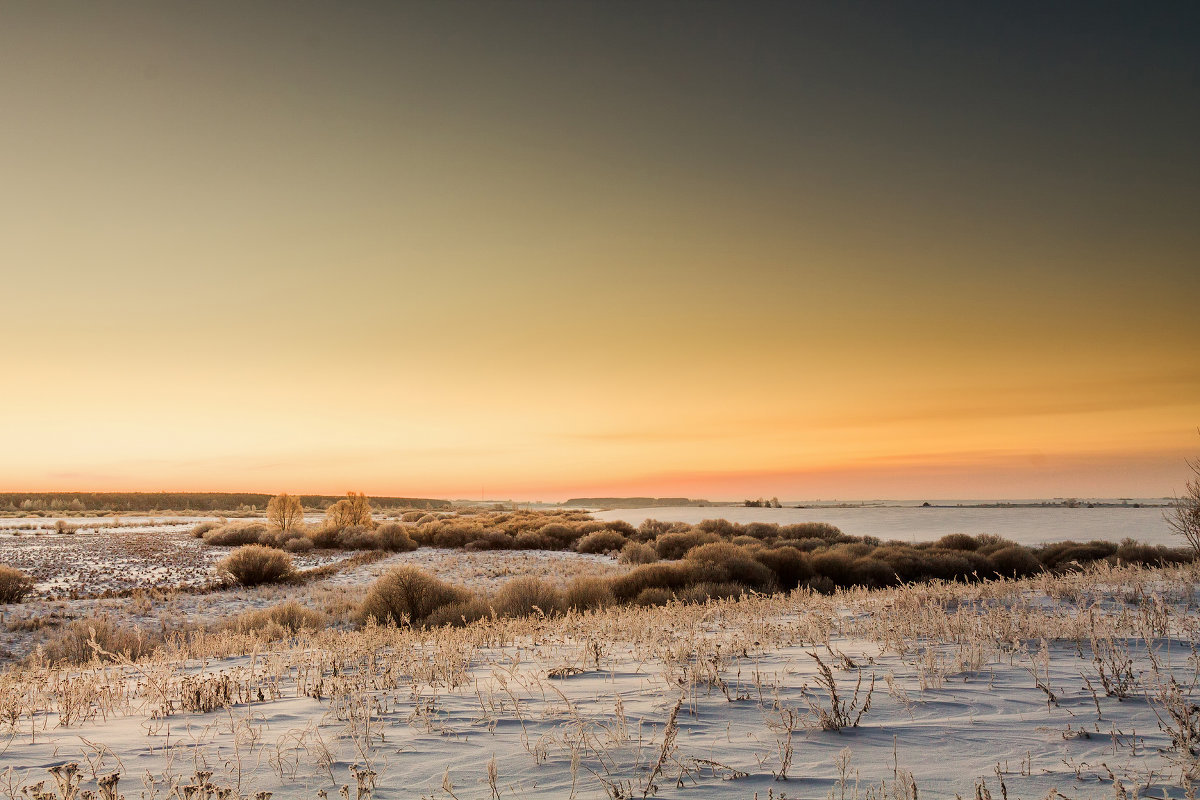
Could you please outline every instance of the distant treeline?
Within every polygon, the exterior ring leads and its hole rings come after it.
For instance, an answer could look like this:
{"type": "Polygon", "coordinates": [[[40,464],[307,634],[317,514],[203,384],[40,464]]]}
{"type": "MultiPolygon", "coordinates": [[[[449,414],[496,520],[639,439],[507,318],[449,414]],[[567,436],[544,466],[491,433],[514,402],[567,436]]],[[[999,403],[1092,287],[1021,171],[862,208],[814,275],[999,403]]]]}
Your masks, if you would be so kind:
{"type": "Polygon", "coordinates": [[[712,505],[709,501],[701,499],[692,499],[680,497],[657,498],[649,497],[588,497],[586,498],[572,498],[565,502],[563,506],[586,507],[625,508],[669,507],[682,506],[697,506],[702,507],[712,505]]]}
{"type": "MultiPolygon", "coordinates": [[[[12,511],[118,511],[129,512],[178,511],[215,511],[264,510],[273,495],[258,493],[173,493],[169,492],[149,493],[118,493],[54,492],[50,493],[0,493],[0,509],[12,511]]],[[[449,500],[397,497],[370,497],[370,503],[377,508],[445,509],[451,506],[449,500]]],[[[324,509],[344,496],[309,495],[301,497],[304,507],[324,509]]]]}

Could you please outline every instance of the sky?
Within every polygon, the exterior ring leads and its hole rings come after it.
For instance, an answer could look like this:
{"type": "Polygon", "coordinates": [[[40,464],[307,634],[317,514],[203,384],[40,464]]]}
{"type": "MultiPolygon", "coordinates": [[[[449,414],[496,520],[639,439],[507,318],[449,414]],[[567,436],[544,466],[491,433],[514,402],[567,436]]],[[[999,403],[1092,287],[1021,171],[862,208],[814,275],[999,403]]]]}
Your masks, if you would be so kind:
{"type": "Polygon", "coordinates": [[[16,491],[246,491],[536,499],[623,495],[786,498],[1162,496],[1181,491],[1200,443],[1200,5],[1192,3],[226,3],[0,3],[0,488],[16,491]]]}

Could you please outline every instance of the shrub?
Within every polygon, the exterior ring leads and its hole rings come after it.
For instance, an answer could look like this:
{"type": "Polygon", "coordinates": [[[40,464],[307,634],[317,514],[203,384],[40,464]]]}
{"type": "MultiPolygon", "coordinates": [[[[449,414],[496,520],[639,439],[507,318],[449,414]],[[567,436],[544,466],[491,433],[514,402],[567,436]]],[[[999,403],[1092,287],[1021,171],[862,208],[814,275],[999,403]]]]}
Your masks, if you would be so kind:
{"type": "Polygon", "coordinates": [[[292,558],[286,552],[256,544],[250,544],[238,548],[218,564],[218,572],[247,587],[278,582],[287,578],[293,574],[292,558]]]}
{"type": "Polygon", "coordinates": [[[1041,561],[1047,568],[1054,569],[1069,566],[1073,561],[1081,565],[1113,555],[1118,551],[1118,545],[1110,542],[1096,541],[1082,543],[1067,541],[1046,546],[1037,555],[1041,561]]]}
{"type": "Polygon", "coordinates": [[[611,530],[600,530],[588,534],[576,543],[576,550],[581,553],[595,554],[621,550],[627,540],[622,534],[611,530]]]}
{"type": "Polygon", "coordinates": [[[251,544],[258,544],[268,531],[267,526],[261,523],[240,523],[236,524],[228,524],[208,531],[201,536],[207,545],[233,547],[251,544]]]}
{"type": "Polygon", "coordinates": [[[764,540],[778,538],[780,531],[780,525],[773,523],[753,522],[744,526],[744,534],[753,538],[760,540],[764,540]]]}
{"type": "Polygon", "coordinates": [[[306,552],[314,549],[314,543],[308,536],[301,536],[300,537],[290,538],[284,543],[283,548],[289,552],[296,553],[306,552]]]}
{"type": "Polygon", "coordinates": [[[776,586],[775,575],[770,569],[758,561],[748,552],[730,542],[716,542],[695,547],[687,553],[686,560],[698,564],[707,565],[711,568],[705,571],[705,577],[709,582],[718,583],[734,582],[759,591],[772,591],[776,586]]]}
{"type": "Polygon", "coordinates": [[[876,559],[868,556],[858,558],[854,565],[855,584],[874,588],[894,585],[899,582],[896,572],[886,561],[876,559]]]}
{"type": "Polygon", "coordinates": [[[735,524],[725,519],[706,519],[699,523],[696,528],[702,531],[715,534],[723,538],[731,538],[739,534],[739,527],[735,524]]]}
{"type": "Polygon", "coordinates": [[[293,600],[269,608],[242,613],[228,623],[229,628],[240,633],[259,632],[264,634],[269,638],[279,638],[304,630],[319,630],[325,626],[327,621],[325,615],[313,609],[308,608],[293,600]]]}
{"type": "Polygon", "coordinates": [[[483,530],[479,525],[458,522],[440,524],[432,539],[433,546],[444,548],[458,548],[483,535],[483,530]]]}
{"type": "Polygon", "coordinates": [[[965,581],[994,572],[994,568],[988,560],[970,551],[943,550],[931,548],[923,552],[926,573],[920,577],[924,579],[960,580],[965,581]],[[982,559],[982,566],[977,559],[982,559]]]}
{"type": "Polygon", "coordinates": [[[500,615],[512,617],[526,616],[540,610],[546,616],[565,610],[565,600],[562,592],[547,581],[531,576],[522,576],[510,580],[500,589],[495,598],[495,607],[500,615]]]}
{"type": "Polygon", "coordinates": [[[935,546],[942,549],[964,551],[975,551],[979,545],[975,538],[968,534],[962,533],[953,533],[944,536],[938,539],[935,546]]]}
{"type": "Polygon", "coordinates": [[[842,531],[832,524],[821,522],[806,522],[780,526],[778,536],[783,539],[822,539],[828,541],[837,541],[845,537],[842,531]]]}
{"type": "Polygon", "coordinates": [[[636,533],[636,528],[626,521],[620,520],[615,520],[606,523],[607,529],[617,532],[628,538],[633,537],[636,533]]]}
{"type": "Polygon", "coordinates": [[[382,524],[375,532],[382,549],[394,552],[410,552],[417,549],[418,545],[409,535],[405,525],[393,522],[382,524]]]}
{"type": "Polygon", "coordinates": [[[536,549],[551,549],[551,543],[538,532],[528,531],[524,531],[517,534],[514,540],[514,544],[517,549],[529,550],[536,549]]]}
{"type": "Polygon", "coordinates": [[[34,582],[32,578],[20,570],[4,565],[0,565],[0,603],[19,603],[34,589],[34,582]]]}
{"type": "Polygon", "coordinates": [[[121,657],[135,660],[152,652],[154,646],[141,631],[120,626],[107,617],[71,621],[44,645],[44,655],[51,664],[85,664],[97,659],[101,661],[110,661],[121,657]],[[101,652],[92,646],[93,640],[101,652]]]}
{"type": "Polygon", "coordinates": [[[611,589],[607,580],[594,577],[578,577],[570,583],[565,593],[565,608],[581,611],[605,608],[613,604],[615,600],[611,589]]]}
{"type": "Polygon", "coordinates": [[[780,588],[786,591],[796,588],[801,582],[813,576],[812,566],[807,555],[791,547],[778,547],[774,548],[757,550],[753,555],[755,559],[773,572],[780,588]]]}
{"type": "Polygon", "coordinates": [[[314,530],[309,533],[309,537],[315,547],[324,549],[339,548],[342,546],[343,538],[343,528],[325,525],[314,530]]]}
{"type": "Polygon", "coordinates": [[[491,609],[481,598],[474,596],[459,602],[450,603],[436,608],[426,619],[425,624],[429,627],[456,626],[462,626],[491,616],[491,609]]]}
{"type": "Polygon", "coordinates": [[[538,532],[544,539],[551,543],[552,549],[565,549],[573,544],[576,540],[580,538],[580,534],[575,528],[565,524],[554,522],[542,526],[538,532]]]}
{"type": "Polygon", "coordinates": [[[501,530],[485,530],[481,535],[466,545],[466,550],[479,551],[508,550],[517,548],[515,538],[501,530]]]}
{"type": "Polygon", "coordinates": [[[220,527],[226,523],[214,520],[209,520],[197,524],[190,529],[190,535],[194,538],[202,538],[207,532],[220,527]]]}
{"type": "Polygon", "coordinates": [[[657,606],[667,605],[674,597],[673,593],[665,588],[652,587],[643,590],[634,598],[633,604],[646,607],[657,606]]]}
{"type": "Polygon", "coordinates": [[[618,561],[622,564],[650,564],[658,561],[659,557],[657,552],[652,546],[640,542],[630,541],[622,549],[618,561]]]}
{"type": "Polygon", "coordinates": [[[1016,545],[1012,545],[991,553],[990,558],[994,566],[994,573],[1007,577],[1022,577],[1034,574],[1042,570],[1042,566],[1038,559],[1026,548],[1016,545]]]}
{"type": "Polygon", "coordinates": [[[340,537],[340,546],[345,549],[356,550],[378,550],[383,549],[381,540],[374,531],[364,526],[354,525],[342,529],[340,537]]]}
{"type": "Polygon", "coordinates": [[[663,588],[671,590],[681,589],[697,581],[696,577],[696,564],[665,564],[657,563],[640,566],[624,574],[610,579],[610,587],[615,597],[620,601],[626,602],[635,598],[647,588],[663,588]]]}
{"type": "Polygon", "coordinates": [[[440,607],[463,603],[470,599],[470,593],[440,580],[418,567],[404,565],[392,569],[374,582],[359,609],[359,621],[373,619],[380,623],[421,625],[440,607]]]}
{"type": "Polygon", "coordinates": [[[689,603],[703,603],[713,599],[730,599],[745,595],[745,588],[737,583],[725,582],[721,583],[703,582],[684,589],[678,596],[681,601],[689,603]]]}
{"type": "Polygon", "coordinates": [[[700,545],[720,541],[719,537],[715,534],[697,530],[691,530],[684,532],[666,533],[659,536],[654,542],[654,547],[661,558],[673,560],[682,558],[689,550],[700,545]]]}
{"type": "Polygon", "coordinates": [[[671,528],[671,524],[654,519],[646,518],[638,527],[636,531],[636,539],[643,542],[649,542],[661,535],[667,533],[671,528]]]}
{"type": "Polygon", "coordinates": [[[844,587],[853,585],[856,577],[855,568],[856,555],[841,548],[832,548],[825,551],[814,554],[811,559],[812,569],[817,576],[828,578],[834,584],[844,587]]]}

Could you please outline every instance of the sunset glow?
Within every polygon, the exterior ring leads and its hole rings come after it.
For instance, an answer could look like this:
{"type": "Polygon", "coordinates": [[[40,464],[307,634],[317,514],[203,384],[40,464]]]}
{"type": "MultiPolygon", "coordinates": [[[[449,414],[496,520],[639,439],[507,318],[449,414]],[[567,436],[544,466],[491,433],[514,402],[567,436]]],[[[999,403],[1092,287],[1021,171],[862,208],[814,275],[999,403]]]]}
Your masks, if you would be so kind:
{"type": "Polygon", "coordinates": [[[1165,496],[1183,487],[1200,425],[1200,79],[1188,31],[1148,16],[1130,39],[1122,15],[1020,19],[961,8],[934,17],[769,5],[735,17],[735,5],[678,6],[446,4],[35,5],[0,10],[0,266],[1,314],[0,485],[13,490],[207,490],[543,499],[625,494],[779,498],[1165,496]]]}

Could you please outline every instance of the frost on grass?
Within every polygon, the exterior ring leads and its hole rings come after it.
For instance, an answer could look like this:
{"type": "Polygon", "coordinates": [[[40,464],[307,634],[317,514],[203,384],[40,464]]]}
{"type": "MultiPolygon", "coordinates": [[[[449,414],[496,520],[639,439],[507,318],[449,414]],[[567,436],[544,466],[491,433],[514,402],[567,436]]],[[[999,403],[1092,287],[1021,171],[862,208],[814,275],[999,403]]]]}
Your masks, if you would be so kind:
{"type": "Polygon", "coordinates": [[[267,640],[256,625],[232,625],[172,638],[152,657],[134,662],[118,653],[99,653],[94,665],[60,670],[36,659],[0,675],[0,793],[20,797],[25,786],[51,793],[71,762],[75,790],[102,797],[114,774],[125,797],[253,796],[268,790],[278,797],[470,798],[781,797],[893,798],[938,797],[1188,797],[1200,747],[1195,568],[1151,569],[1102,565],[1085,573],[966,585],[939,583],[873,591],[781,595],[509,619],[487,617],[464,627],[419,630],[371,625],[354,631],[297,623],[284,640],[267,640]]]}

